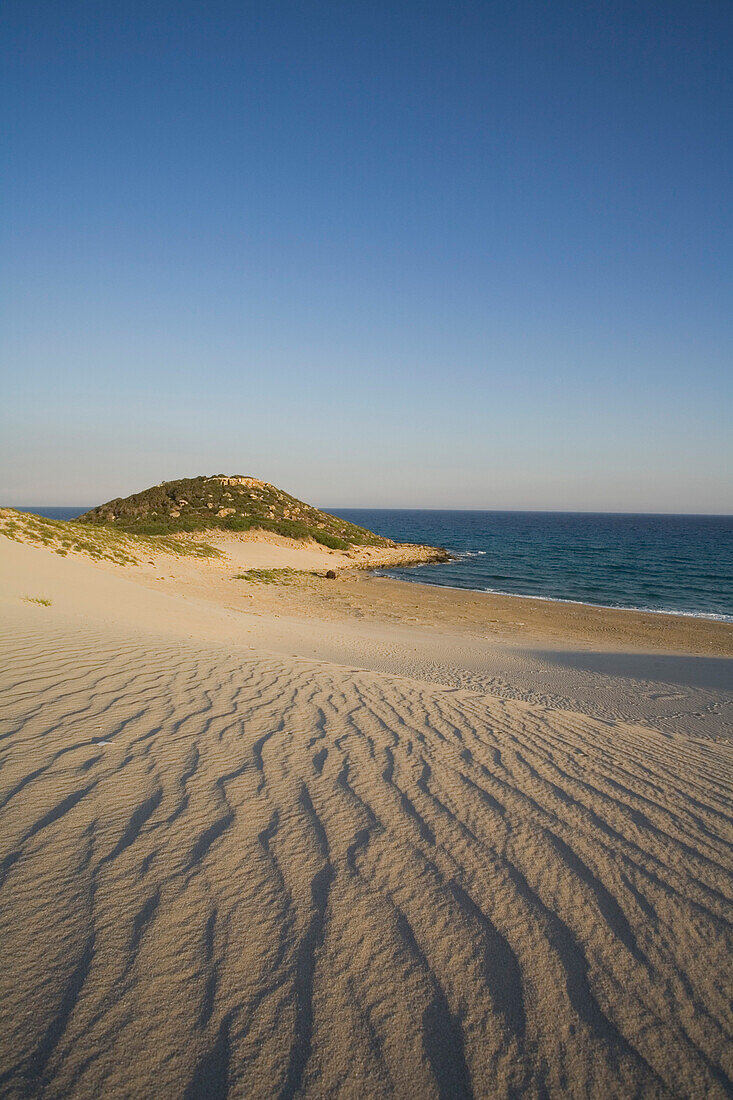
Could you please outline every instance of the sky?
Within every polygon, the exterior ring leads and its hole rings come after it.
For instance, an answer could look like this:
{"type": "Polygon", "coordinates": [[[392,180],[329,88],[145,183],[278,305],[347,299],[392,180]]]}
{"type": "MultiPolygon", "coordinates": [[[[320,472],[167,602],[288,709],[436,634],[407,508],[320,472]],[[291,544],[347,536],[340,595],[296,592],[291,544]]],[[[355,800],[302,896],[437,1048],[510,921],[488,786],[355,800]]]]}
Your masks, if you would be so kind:
{"type": "Polygon", "coordinates": [[[0,93],[3,105],[0,330],[0,504],[91,505],[172,478],[225,472],[256,475],[320,506],[495,508],[728,513],[733,511],[733,7],[728,0],[503,0],[476,2],[170,0],[4,0],[0,13],[0,93]]]}

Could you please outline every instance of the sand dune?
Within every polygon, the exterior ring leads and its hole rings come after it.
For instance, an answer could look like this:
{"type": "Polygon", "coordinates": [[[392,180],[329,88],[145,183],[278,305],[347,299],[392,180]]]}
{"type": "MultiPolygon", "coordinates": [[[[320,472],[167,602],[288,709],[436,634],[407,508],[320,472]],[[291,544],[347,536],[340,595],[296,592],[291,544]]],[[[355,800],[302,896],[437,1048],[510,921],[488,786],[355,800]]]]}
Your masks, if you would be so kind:
{"type": "Polygon", "coordinates": [[[0,741],[0,1036],[0,1091],[7,1097],[295,1097],[726,1096],[731,1092],[731,924],[732,915],[731,753],[727,744],[699,743],[630,724],[323,662],[252,652],[239,643],[204,641],[49,615],[28,606],[8,617],[0,677],[5,704],[0,741]]]}

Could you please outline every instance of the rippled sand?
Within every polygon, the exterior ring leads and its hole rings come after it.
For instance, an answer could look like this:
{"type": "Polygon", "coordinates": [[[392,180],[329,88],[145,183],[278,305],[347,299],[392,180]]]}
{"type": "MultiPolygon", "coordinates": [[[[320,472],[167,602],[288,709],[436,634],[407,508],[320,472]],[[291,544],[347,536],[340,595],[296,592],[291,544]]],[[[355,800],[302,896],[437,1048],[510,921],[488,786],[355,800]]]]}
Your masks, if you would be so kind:
{"type": "Polygon", "coordinates": [[[6,1097],[598,1097],[731,1095],[732,883],[731,747],[568,711],[326,662],[253,651],[243,645],[53,614],[53,608],[8,605],[0,674],[4,710],[0,736],[0,1092],[6,1097]]]}

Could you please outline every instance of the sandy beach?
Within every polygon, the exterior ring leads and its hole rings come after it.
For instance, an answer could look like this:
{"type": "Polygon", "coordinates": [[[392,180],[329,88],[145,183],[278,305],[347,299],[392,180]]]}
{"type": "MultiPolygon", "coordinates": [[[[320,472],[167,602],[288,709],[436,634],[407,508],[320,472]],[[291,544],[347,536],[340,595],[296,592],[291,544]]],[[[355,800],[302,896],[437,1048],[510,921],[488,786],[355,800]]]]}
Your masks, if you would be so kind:
{"type": "Polygon", "coordinates": [[[0,415],[0,1100],[733,1100],[733,398],[730,237],[733,10],[730,3],[109,3],[8,0],[0,21],[5,136],[6,282],[0,415]]]}
{"type": "Polygon", "coordinates": [[[733,626],[725,623],[445,590],[371,576],[342,554],[273,538],[222,541],[223,557],[207,561],[161,554],[130,567],[0,538],[3,715],[0,730],[0,1091],[7,1097],[226,1097],[725,1097],[731,1093],[733,681],[733,626]]]}

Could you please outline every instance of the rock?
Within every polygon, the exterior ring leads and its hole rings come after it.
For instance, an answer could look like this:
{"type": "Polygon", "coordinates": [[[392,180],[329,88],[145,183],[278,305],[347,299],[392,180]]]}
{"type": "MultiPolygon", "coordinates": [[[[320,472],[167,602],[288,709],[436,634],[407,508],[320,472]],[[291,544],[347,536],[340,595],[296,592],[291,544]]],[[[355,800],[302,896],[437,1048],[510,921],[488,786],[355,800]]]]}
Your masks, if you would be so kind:
{"type": "Polygon", "coordinates": [[[328,570],[325,575],[327,579],[336,579],[336,572],[333,570],[328,570]]]}

